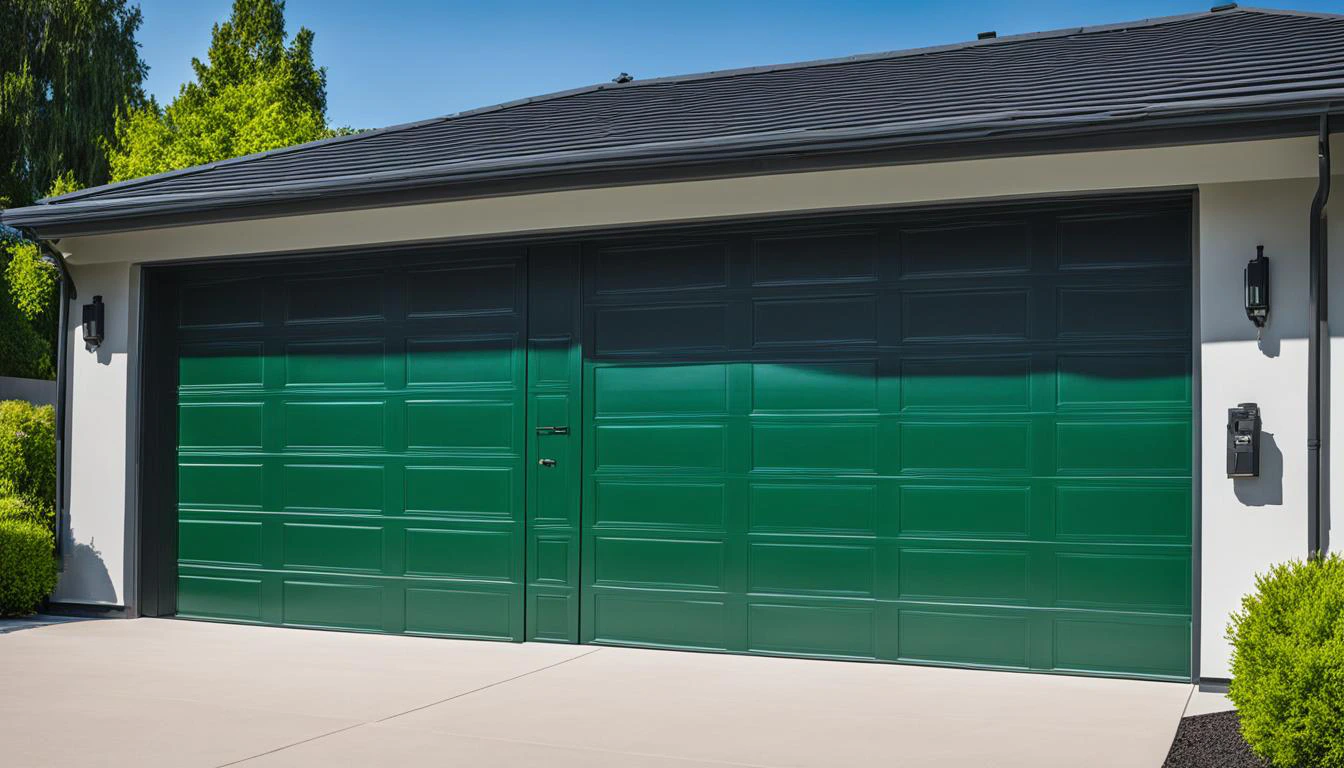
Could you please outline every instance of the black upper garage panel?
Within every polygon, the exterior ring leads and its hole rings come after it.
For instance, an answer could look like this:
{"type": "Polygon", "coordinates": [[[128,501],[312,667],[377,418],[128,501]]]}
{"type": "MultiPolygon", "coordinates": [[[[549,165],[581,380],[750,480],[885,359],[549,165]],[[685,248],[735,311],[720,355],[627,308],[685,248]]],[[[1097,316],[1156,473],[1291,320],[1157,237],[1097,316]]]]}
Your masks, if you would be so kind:
{"type": "Polygon", "coordinates": [[[343,194],[374,195],[505,177],[514,179],[597,170],[623,171],[802,153],[885,148],[950,141],[973,142],[1003,136],[1034,137],[1167,126],[1274,120],[1317,114],[1344,94],[1344,16],[1265,10],[1235,9],[848,58],[598,85],[84,190],[0,214],[4,224],[32,227],[44,235],[171,214],[177,223],[230,208],[266,204],[253,215],[277,215],[276,202],[305,200],[311,209],[340,204],[343,194]]]}

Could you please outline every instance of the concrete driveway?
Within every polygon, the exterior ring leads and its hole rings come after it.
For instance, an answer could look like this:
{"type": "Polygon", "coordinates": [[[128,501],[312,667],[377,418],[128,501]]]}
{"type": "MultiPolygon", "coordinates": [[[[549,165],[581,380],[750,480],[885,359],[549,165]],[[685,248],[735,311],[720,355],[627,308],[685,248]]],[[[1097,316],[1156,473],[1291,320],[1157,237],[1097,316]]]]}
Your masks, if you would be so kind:
{"type": "Polygon", "coordinates": [[[142,619],[62,623],[0,634],[0,762],[8,766],[371,766],[582,766],[586,768],[692,768],[696,766],[1160,766],[1191,693],[1189,685],[598,647],[456,641],[142,619]]]}

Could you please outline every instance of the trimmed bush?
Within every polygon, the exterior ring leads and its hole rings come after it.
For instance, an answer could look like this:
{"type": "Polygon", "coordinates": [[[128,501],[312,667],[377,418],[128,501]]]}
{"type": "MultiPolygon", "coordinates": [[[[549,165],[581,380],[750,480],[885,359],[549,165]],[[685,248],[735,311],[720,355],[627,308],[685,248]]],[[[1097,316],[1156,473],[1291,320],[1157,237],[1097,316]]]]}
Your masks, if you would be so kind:
{"type": "Polygon", "coordinates": [[[53,505],[55,493],[55,440],[54,411],[51,406],[37,406],[21,401],[0,401],[0,497],[19,497],[35,508],[53,505]]]}
{"type": "Polygon", "coordinates": [[[44,503],[15,496],[0,497],[0,520],[17,520],[35,523],[54,533],[54,505],[44,503]]]}
{"type": "Polygon", "coordinates": [[[1238,709],[1243,736],[1256,754],[1281,768],[1344,768],[1344,559],[1335,554],[1329,558],[1287,562],[1258,577],[1256,592],[1244,598],[1241,610],[1234,615],[1227,634],[1234,647],[1229,697],[1238,709]]]}
{"type": "Polygon", "coordinates": [[[56,586],[58,565],[54,554],[52,535],[42,525],[20,520],[0,520],[0,616],[26,615],[35,612],[56,586]]]}

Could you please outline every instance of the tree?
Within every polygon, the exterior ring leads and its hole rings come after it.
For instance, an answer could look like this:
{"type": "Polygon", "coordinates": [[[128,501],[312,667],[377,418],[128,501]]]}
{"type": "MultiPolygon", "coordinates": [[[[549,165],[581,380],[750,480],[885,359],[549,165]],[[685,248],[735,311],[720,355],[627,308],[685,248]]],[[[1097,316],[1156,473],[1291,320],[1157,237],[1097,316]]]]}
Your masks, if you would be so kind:
{"type": "Polygon", "coordinates": [[[182,86],[177,97],[164,109],[152,100],[119,121],[116,147],[110,160],[113,180],[128,179],[315,140],[341,132],[328,129],[326,122],[326,69],[314,66],[312,31],[302,27],[289,43],[286,39],[283,0],[235,0],[230,20],[214,26],[206,61],[192,59],[195,80],[182,86]]]}
{"type": "Polygon", "coordinates": [[[141,23],[140,11],[123,0],[3,0],[0,4],[0,138],[0,207],[29,205],[64,175],[82,187],[108,181],[107,143],[114,137],[118,120],[143,102],[142,82],[147,71],[134,38],[141,23]]]}

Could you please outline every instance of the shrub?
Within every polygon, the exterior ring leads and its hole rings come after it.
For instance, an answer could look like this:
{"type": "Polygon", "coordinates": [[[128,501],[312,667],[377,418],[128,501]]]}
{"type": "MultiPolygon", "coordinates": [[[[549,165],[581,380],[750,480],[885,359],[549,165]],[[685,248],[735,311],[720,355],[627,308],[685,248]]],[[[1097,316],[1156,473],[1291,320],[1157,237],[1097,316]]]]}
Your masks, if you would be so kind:
{"type": "Polygon", "coordinates": [[[17,520],[35,523],[54,533],[54,505],[44,503],[16,496],[5,496],[0,498],[0,520],[17,520]]]}
{"type": "Polygon", "coordinates": [[[1232,674],[1229,697],[1238,708],[1244,739],[1259,756],[1282,768],[1344,768],[1344,559],[1335,554],[1329,558],[1290,562],[1276,566],[1266,575],[1257,576],[1257,591],[1243,599],[1241,611],[1233,615],[1227,636],[1233,645],[1232,674]]]}
{"type": "Polygon", "coordinates": [[[0,616],[25,615],[35,612],[55,587],[57,580],[57,563],[51,534],[39,524],[17,520],[0,520],[0,616]]]}
{"type": "Polygon", "coordinates": [[[0,401],[0,497],[17,496],[34,505],[53,504],[55,495],[55,441],[54,412],[51,406],[37,406],[21,401],[0,401]]]}

